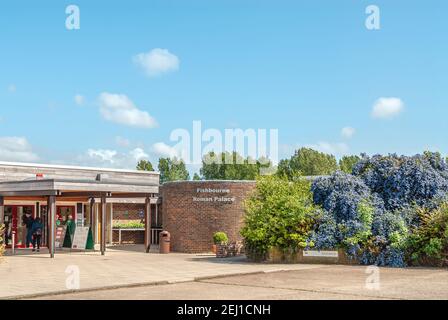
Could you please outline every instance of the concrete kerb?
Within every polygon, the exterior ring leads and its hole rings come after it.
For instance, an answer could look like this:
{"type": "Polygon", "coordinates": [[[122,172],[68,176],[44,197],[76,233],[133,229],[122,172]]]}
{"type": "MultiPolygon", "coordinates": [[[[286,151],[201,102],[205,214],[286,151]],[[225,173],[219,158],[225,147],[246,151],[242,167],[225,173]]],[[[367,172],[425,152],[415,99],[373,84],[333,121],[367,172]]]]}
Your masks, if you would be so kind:
{"type": "Polygon", "coordinates": [[[0,300],[16,300],[37,298],[41,297],[67,294],[97,291],[104,291],[116,289],[127,288],[133,288],[147,286],[153,286],[166,285],[171,283],[165,280],[163,281],[159,281],[136,283],[130,284],[116,285],[96,287],[87,288],[83,289],[72,289],[52,291],[32,294],[28,294],[20,295],[5,297],[0,298],[0,300]]]}
{"type": "Polygon", "coordinates": [[[94,287],[82,289],[72,289],[52,291],[32,294],[28,294],[12,296],[2,297],[1,296],[0,300],[17,300],[38,298],[42,297],[78,293],[98,291],[104,291],[116,289],[131,288],[135,288],[149,286],[156,286],[174,284],[180,283],[197,282],[214,279],[236,276],[253,275],[287,271],[288,270],[279,269],[278,270],[258,271],[244,272],[240,272],[207,276],[202,276],[198,277],[181,279],[175,280],[169,280],[146,282],[128,284],[94,287]]]}

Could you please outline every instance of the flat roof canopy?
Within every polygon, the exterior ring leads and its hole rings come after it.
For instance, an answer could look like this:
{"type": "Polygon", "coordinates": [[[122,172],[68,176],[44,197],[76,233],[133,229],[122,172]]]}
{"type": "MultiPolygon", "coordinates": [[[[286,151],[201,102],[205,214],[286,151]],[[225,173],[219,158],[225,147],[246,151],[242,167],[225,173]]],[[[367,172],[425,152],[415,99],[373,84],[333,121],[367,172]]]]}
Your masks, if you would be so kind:
{"type": "Polygon", "coordinates": [[[48,179],[40,180],[10,181],[4,182],[0,182],[0,196],[18,198],[40,197],[55,196],[65,198],[87,198],[96,197],[119,198],[137,198],[154,197],[159,191],[159,185],[141,183],[129,182],[125,180],[115,181],[117,180],[105,180],[101,181],[91,180],[48,179]]]}

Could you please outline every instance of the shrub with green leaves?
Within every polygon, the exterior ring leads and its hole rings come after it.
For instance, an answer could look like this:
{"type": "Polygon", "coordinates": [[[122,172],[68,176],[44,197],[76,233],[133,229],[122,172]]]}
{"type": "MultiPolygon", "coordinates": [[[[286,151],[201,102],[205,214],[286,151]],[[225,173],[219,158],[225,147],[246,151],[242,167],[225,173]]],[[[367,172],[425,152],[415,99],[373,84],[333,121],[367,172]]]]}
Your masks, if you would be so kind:
{"type": "Polygon", "coordinates": [[[214,244],[218,244],[227,243],[228,241],[228,237],[226,233],[224,232],[216,232],[213,236],[213,238],[214,244]]]}
{"type": "Polygon", "coordinates": [[[419,211],[420,221],[420,225],[412,230],[412,232],[408,239],[407,243],[408,257],[411,264],[418,265],[448,265],[448,202],[445,202],[435,209],[420,208],[419,211]]]}
{"type": "Polygon", "coordinates": [[[113,228],[118,229],[141,229],[145,227],[144,223],[137,221],[130,221],[128,222],[118,222],[114,223],[113,228]]]}
{"type": "Polygon", "coordinates": [[[288,181],[286,177],[270,176],[262,176],[258,178],[256,188],[254,192],[245,202],[245,224],[241,232],[245,240],[246,251],[253,255],[261,257],[265,255],[269,249],[274,247],[284,250],[295,250],[307,247],[307,240],[315,222],[316,216],[320,214],[320,208],[314,205],[309,181],[301,179],[292,182],[288,181]]]}

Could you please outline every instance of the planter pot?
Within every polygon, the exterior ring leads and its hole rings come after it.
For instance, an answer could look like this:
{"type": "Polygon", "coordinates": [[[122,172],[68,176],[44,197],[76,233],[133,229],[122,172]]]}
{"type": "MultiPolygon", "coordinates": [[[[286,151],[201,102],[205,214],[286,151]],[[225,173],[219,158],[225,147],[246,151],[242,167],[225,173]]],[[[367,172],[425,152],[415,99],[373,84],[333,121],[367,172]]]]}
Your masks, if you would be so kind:
{"type": "Polygon", "coordinates": [[[214,244],[212,246],[212,253],[216,254],[217,250],[217,246],[218,245],[214,244]]]}
{"type": "Polygon", "coordinates": [[[236,256],[240,255],[245,251],[241,242],[231,242],[233,243],[225,244],[226,243],[218,244],[216,246],[216,257],[220,258],[236,256]]]}
{"type": "Polygon", "coordinates": [[[224,258],[228,256],[228,248],[227,244],[217,244],[216,247],[216,257],[219,258],[224,258]]]}

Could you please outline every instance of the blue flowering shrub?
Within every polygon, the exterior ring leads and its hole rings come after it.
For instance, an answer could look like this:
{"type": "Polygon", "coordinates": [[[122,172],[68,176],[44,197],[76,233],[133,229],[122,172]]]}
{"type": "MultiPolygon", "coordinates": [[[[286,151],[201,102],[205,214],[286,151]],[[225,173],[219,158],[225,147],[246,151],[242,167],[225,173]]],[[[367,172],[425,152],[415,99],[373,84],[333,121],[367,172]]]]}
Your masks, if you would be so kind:
{"type": "Polygon", "coordinates": [[[442,198],[448,191],[448,166],[439,153],[434,153],[426,152],[422,155],[416,155],[411,157],[392,155],[385,156],[377,155],[370,157],[365,156],[354,166],[353,175],[361,178],[370,189],[372,193],[376,193],[383,199],[386,210],[396,210],[414,204],[421,206],[427,206],[431,204],[434,199],[442,198]]]}
{"type": "Polygon", "coordinates": [[[374,264],[384,266],[403,267],[409,263],[414,264],[445,258],[444,253],[447,249],[448,225],[448,205],[443,201],[448,193],[448,167],[444,159],[437,153],[426,152],[423,154],[410,157],[393,155],[369,157],[365,156],[354,166],[352,174],[337,172],[329,177],[320,178],[314,181],[311,188],[314,202],[325,210],[316,220],[313,230],[308,239],[308,243],[319,249],[329,249],[344,248],[349,256],[357,258],[363,264],[374,264]],[[443,216],[440,208],[446,208],[446,226],[443,216]]]}
{"type": "Polygon", "coordinates": [[[331,249],[345,245],[349,246],[353,252],[358,246],[355,239],[363,237],[368,230],[375,210],[382,210],[382,204],[380,199],[373,197],[368,187],[364,184],[362,180],[349,174],[341,172],[337,172],[331,176],[318,179],[314,181],[311,188],[315,204],[320,205],[325,211],[316,222],[315,229],[309,238],[309,242],[314,244],[317,249],[331,249]],[[371,202],[378,203],[376,208],[370,205],[371,202]]]}

